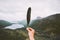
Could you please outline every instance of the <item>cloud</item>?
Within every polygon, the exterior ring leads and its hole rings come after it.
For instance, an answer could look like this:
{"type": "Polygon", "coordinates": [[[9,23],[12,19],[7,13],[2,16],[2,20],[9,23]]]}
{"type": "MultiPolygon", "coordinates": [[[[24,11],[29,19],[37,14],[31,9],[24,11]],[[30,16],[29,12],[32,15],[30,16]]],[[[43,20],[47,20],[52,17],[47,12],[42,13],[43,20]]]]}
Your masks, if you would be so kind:
{"type": "Polygon", "coordinates": [[[5,29],[15,29],[24,27],[24,25],[18,24],[13,24],[13,25],[5,27],[5,29]]]}
{"type": "Polygon", "coordinates": [[[0,0],[0,19],[2,19],[10,21],[16,21],[24,19],[26,19],[26,15],[28,7],[31,6],[32,10],[32,17],[31,18],[33,19],[37,17],[38,16],[45,17],[50,15],[55,14],[58,12],[60,12],[60,4],[59,6],[60,2],[59,0],[0,0]]]}
{"type": "MultiPolygon", "coordinates": [[[[53,14],[60,13],[60,0],[0,0],[0,20],[5,20],[11,22],[15,22],[20,21],[27,18],[26,17],[28,7],[31,7],[32,9],[31,15],[31,19],[34,19],[38,16],[42,17],[42,18],[53,14]]],[[[23,26],[21,26],[17,24],[18,25],[14,25],[7,27],[8,28],[16,29],[16,28],[16,26],[19,26],[17,28],[22,27],[23,26]]]]}

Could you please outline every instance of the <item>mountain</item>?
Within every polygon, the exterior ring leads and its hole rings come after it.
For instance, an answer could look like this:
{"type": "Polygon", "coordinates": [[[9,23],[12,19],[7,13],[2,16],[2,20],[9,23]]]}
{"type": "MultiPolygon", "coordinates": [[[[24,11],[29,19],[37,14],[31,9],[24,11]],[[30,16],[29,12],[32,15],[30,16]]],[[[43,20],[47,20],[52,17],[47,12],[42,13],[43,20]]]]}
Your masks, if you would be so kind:
{"type": "Polygon", "coordinates": [[[4,27],[12,25],[13,24],[9,22],[4,20],[0,20],[0,28],[4,28],[4,27]]]}
{"type": "MultiPolygon", "coordinates": [[[[34,30],[35,28],[36,33],[35,34],[35,40],[60,40],[60,14],[53,14],[55,15],[51,15],[45,18],[38,19],[32,20],[31,25],[30,23],[30,28],[31,26],[34,30]]],[[[26,27],[22,27],[24,28],[19,28],[14,30],[10,29],[0,29],[0,40],[29,40],[28,36],[27,32],[28,33],[26,29],[26,27]]],[[[22,24],[26,22],[23,21],[23,23],[21,20],[22,24]]],[[[20,21],[19,23],[21,24],[20,21]]],[[[25,25],[26,25],[27,24],[25,24],[25,25]]]]}
{"type": "Polygon", "coordinates": [[[45,18],[41,19],[37,19],[32,21],[31,26],[33,28],[41,35],[41,34],[45,35],[46,38],[46,35],[48,39],[48,37],[54,39],[58,37],[60,38],[60,30],[59,32],[60,28],[60,14],[53,14],[55,15],[51,15],[45,18]]]}
{"type": "Polygon", "coordinates": [[[20,24],[24,25],[25,28],[27,25],[27,21],[25,20],[21,20],[23,21],[18,21],[18,24],[20,24]]]}

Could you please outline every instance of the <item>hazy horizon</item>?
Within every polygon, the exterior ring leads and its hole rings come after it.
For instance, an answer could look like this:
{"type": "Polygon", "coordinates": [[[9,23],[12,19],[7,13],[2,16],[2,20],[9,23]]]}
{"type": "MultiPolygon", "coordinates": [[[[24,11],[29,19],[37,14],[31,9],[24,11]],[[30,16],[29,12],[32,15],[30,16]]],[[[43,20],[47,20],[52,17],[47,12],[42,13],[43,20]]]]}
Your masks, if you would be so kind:
{"type": "MultiPolygon", "coordinates": [[[[20,21],[27,18],[26,17],[28,7],[31,7],[32,11],[31,9],[31,19],[34,19],[39,16],[39,17],[43,18],[48,16],[51,15],[58,13],[60,13],[60,0],[0,0],[0,20],[4,20],[15,23],[15,22],[20,21]]],[[[24,25],[18,24],[14,24],[5,28],[14,29],[24,27],[24,25]]]]}
{"type": "Polygon", "coordinates": [[[3,19],[1,20],[6,20],[10,22],[15,22],[20,21],[27,18],[26,17],[28,7],[31,7],[32,9],[31,15],[31,19],[35,19],[38,15],[39,16],[43,18],[50,15],[58,13],[60,13],[60,1],[58,0],[0,0],[0,20],[3,19]]]}

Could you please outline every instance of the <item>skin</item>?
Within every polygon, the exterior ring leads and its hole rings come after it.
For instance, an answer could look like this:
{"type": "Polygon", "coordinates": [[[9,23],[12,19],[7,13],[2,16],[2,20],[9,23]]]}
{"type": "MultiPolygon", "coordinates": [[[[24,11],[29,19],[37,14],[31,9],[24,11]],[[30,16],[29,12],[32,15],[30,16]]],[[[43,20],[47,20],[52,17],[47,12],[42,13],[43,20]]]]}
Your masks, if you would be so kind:
{"type": "Polygon", "coordinates": [[[26,28],[27,32],[28,30],[28,35],[30,40],[34,40],[34,38],[35,30],[32,28],[26,28]]]}

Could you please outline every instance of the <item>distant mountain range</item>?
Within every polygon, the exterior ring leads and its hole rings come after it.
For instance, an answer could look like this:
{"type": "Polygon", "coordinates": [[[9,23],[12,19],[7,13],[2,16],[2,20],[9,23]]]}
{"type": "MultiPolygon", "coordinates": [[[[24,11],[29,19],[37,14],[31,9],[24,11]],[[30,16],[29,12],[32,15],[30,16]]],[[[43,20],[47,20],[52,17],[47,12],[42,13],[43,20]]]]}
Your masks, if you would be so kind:
{"type": "MultiPolygon", "coordinates": [[[[39,19],[32,20],[30,24],[30,28],[31,27],[36,30],[35,36],[35,40],[60,40],[60,14],[53,14],[55,15],[51,15],[47,17],[39,19]]],[[[16,29],[14,30],[4,29],[0,29],[0,39],[5,40],[5,39],[8,40],[29,40],[26,28],[26,27],[26,23],[27,25],[26,20],[21,20],[23,21],[19,21],[18,24],[23,24],[25,27],[16,29]],[[6,35],[7,35],[7,36],[6,37],[6,35]]],[[[5,21],[3,21],[4,23],[5,25],[5,21]]],[[[9,23],[8,21],[7,23],[9,23]]]]}
{"type": "Polygon", "coordinates": [[[9,21],[1,20],[0,21],[0,28],[4,28],[4,27],[12,25],[14,23],[7,22],[9,21]]]}
{"type": "Polygon", "coordinates": [[[60,35],[60,14],[53,14],[55,15],[51,15],[45,18],[41,19],[37,19],[32,21],[31,26],[33,28],[40,34],[41,32],[41,34],[45,34],[45,37],[47,33],[49,37],[50,35],[52,38],[55,37],[57,38],[58,37],[59,39],[60,35]]]}

